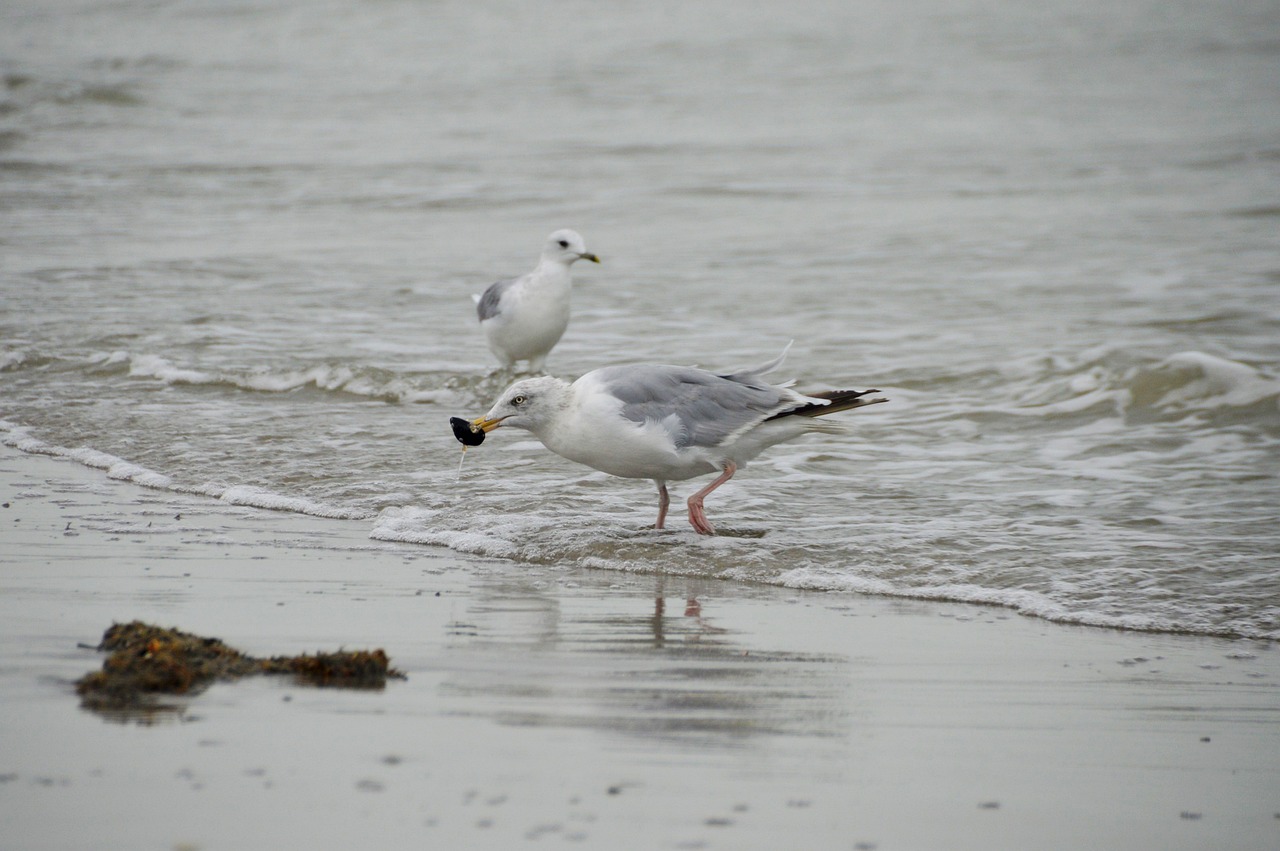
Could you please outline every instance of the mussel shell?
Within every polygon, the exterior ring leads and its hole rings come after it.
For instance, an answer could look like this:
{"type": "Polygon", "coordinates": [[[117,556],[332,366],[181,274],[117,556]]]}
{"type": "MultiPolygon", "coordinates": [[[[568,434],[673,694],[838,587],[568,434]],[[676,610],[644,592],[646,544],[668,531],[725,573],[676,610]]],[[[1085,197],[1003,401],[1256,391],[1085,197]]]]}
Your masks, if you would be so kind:
{"type": "Polygon", "coordinates": [[[460,417],[450,417],[450,425],[457,440],[466,446],[477,446],[484,442],[486,434],[483,430],[472,426],[470,422],[460,417]]]}

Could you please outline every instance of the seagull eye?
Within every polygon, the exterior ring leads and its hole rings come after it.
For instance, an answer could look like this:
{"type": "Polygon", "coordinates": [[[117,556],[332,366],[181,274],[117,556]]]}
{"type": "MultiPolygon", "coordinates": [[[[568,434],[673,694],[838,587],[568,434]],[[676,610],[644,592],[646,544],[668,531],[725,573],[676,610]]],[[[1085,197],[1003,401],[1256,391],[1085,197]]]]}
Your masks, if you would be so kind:
{"type": "Polygon", "coordinates": [[[516,395],[512,400],[511,404],[518,407],[524,405],[527,401],[527,397],[524,395],[516,395]]]}
{"type": "Polygon", "coordinates": [[[567,249],[569,246],[569,242],[563,239],[558,241],[559,246],[563,249],[567,249]]]}

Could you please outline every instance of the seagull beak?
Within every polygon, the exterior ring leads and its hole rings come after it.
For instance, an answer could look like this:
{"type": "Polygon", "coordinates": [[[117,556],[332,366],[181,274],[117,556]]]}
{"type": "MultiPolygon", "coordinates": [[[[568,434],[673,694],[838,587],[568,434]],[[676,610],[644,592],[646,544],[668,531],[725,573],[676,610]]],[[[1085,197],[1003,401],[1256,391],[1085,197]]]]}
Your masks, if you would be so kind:
{"type": "Polygon", "coordinates": [[[602,263],[596,254],[590,253],[583,253],[579,255],[580,259],[586,259],[598,264],[602,263]]]}
{"type": "Polygon", "coordinates": [[[477,429],[487,433],[499,427],[505,417],[489,419],[481,417],[471,421],[471,425],[473,429],[477,429]]]}

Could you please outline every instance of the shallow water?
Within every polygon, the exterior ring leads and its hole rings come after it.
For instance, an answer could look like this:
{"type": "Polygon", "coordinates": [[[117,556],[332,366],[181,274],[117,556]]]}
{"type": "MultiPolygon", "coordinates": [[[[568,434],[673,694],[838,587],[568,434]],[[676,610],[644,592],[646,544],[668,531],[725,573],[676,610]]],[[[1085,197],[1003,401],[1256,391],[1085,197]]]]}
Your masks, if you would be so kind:
{"type": "Polygon", "coordinates": [[[1280,195],[1279,9],[1273,3],[969,4],[805,3],[741,13],[736,5],[558,4],[554,13],[525,6],[382,2],[158,4],[10,3],[0,27],[0,416],[6,444],[66,456],[153,487],[326,516],[367,519],[373,538],[448,545],[464,553],[529,562],[996,603],[1055,620],[1280,639],[1280,333],[1280,195]],[[474,323],[469,294],[532,265],[545,234],[576,227],[605,264],[575,271],[574,323],[547,365],[568,378],[607,363],[647,360],[731,368],[763,361],[796,340],[779,376],[808,389],[880,387],[893,403],[844,415],[853,432],[776,446],[713,496],[706,508],[725,536],[650,531],[657,503],[651,483],[614,480],[556,458],[523,435],[498,432],[459,463],[447,417],[482,413],[504,385],[474,323]]]}

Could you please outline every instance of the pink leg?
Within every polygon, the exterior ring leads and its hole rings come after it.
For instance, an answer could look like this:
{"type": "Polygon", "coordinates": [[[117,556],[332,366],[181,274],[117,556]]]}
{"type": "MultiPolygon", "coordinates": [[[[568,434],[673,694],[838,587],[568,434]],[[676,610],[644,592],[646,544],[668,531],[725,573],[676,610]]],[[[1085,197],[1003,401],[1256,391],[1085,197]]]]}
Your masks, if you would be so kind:
{"type": "Polygon", "coordinates": [[[659,511],[657,520],[654,528],[660,530],[664,528],[664,524],[670,501],[669,493],[665,482],[657,482],[659,495],[659,511]]]}
{"type": "Polygon", "coordinates": [[[707,535],[714,534],[714,528],[707,520],[703,506],[703,501],[710,493],[730,479],[736,471],[736,465],[730,460],[725,466],[722,474],[707,486],[688,498],[689,518],[691,524],[698,533],[707,535]]]}

